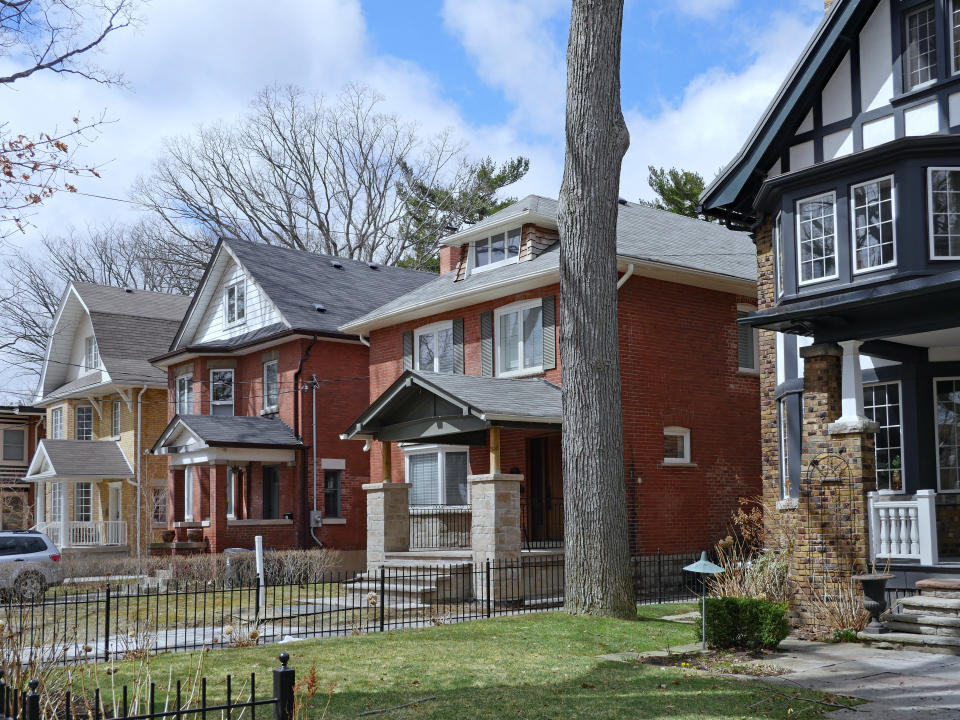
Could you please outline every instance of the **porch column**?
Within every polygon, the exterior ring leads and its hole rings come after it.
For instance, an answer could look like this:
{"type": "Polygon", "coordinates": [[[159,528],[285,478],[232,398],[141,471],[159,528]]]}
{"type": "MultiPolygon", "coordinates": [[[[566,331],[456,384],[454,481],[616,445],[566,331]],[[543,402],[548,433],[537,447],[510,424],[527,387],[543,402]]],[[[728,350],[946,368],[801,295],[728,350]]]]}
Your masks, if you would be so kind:
{"type": "Polygon", "coordinates": [[[388,442],[380,442],[382,478],[382,482],[389,483],[393,481],[392,474],[392,445],[388,442]]]}
{"type": "Polygon", "coordinates": [[[830,433],[839,434],[854,432],[862,432],[871,421],[865,417],[864,411],[863,388],[859,349],[863,342],[859,341],[843,341],[839,343],[842,350],[841,367],[841,415],[831,424],[830,433]]]}
{"type": "Polygon", "coordinates": [[[367,547],[366,551],[368,572],[375,572],[384,561],[387,553],[394,552],[404,552],[409,550],[410,519],[409,514],[409,483],[382,482],[384,483],[364,484],[362,487],[367,496],[367,547]]]}
{"type": "Polygon", "coordinates": [[[514,474],[490,473],[485,475],[472,475],[468,477],[471,493],[472,527],[472,557],[476,582],[474,590],[475,596],[485,600],[487,595],[486,564],[490,562],[490,598],[496,602],[519,599],[522,595],[520,565],[521,536],[520,517],[520,488],[524,475],[514,474]]]}
{"type": "Polygon", "coordinates": [[[73,483],[69,482],[62,482],[60,529],[61,548],[71,547],[71,539],[69,533],[69,523],[68,518],[72,516],[73,510],[73,483]]]}
{"type": "Polygon", "coordinates": [[[35,506],[35,520],[34,525],[39,525],[46,522],[45,505],[46,483],[42,482],[37,482],[35,485],[35,497],[36,501],[35,506]]]}

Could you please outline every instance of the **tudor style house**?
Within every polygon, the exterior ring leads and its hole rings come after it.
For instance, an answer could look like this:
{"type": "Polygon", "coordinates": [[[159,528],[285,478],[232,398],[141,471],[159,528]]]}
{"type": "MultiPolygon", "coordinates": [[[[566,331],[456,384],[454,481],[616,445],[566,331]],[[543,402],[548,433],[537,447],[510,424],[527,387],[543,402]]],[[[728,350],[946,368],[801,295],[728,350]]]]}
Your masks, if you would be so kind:
{"type": "Polygon", "coordinates": [[[58,547],[67,552],[99,551],[141,554],[166,525],[166,463],[143,455],[164,428],[167,412],[166,376],[149,364],[149,358],[168,346],[188,305],[188,297],[74,282],[66,290],[51,328],[35,405],[45,410],[46,437],[40,441],[24,478],[35,486],[36,528],[47,533],[58,547]]]}
{"type": "Polygon", "coordinates": [[[759,265],[759,309],[742,322],[761,331],[762,419],[765,494],[769,525],[790,529],[794,539],[790,577],[797,587],[797,621],[816,631],[817,619],[806,612],[812,595],[874,562],[894,570],[896,587],[909,588],[927,575],[960,572],[960,376],[960,160],[960,7],[948,0],[837,0],[743,149],[703,194],[702,207],[734,228],[752,228],[759,265]]]}
{"type": "Polygon", "coordinates": [[[167,425],[151,451],[169,462],[169,517],[176,539],[155,546],[156,550],[220,552],[229,547],[252,547],[254,535],[262,535],[266,546],[274,549],[323,546],[358,552],[364,548],[365,504],[360,487],[369,477],[369,459],[358,444],[340,442],[338,433],[367,405],[369,351],[364,339],[337,328],[435,277],[430,274],[226,238],[217,244],[194,298],[168,348],[153,359],[154,365],[165,371],[171,400],[167,425]]]}
{"type": "Polygon", "coordinates": [[[40,439],[43,437],[45,412],[40,408],[22,405],[0,406],[0,530],[25,530],[33,524],[33,511],[34,497],[31,484],[23,480],[40,439]]]}
{"type": "MultiPolygon", "coordinates": [[[[385,562],[493,560],[517,558],[521,551],[557,552],[564,540],[564,516],[578,511],[563,505],[563,483],[577,481],[561,474],[561,367],[558,326],[561,302],[556,200],[531,195],[467,229],[443,239],[440,277],[341,327],[341,331],[370,337],[370,407],[345,428],[344,438],[379,442],[371,460],[373,482],[368,490],[368,568],[385,562]]],[[[632,551],[636,553],[692,551],[707,548],[727,533],[728,523],[741,498],[757,495],[760,486],[759,383],[754,332],[737,327],[737,318],[755,310],[754,249],[746,233],[732,234],[721,226],[621,201],[617,233],[619,292],[618,311],[622,380],[626,478],[632,551]]]]}

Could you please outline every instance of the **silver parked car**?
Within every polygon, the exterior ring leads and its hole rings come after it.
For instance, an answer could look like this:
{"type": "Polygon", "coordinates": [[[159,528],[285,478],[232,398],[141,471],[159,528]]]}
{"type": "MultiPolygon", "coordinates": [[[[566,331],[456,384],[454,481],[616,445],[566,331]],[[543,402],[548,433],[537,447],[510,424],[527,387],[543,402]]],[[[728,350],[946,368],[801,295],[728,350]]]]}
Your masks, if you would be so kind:
{"type": "Polygon", "coordinates": [[[27,600],[36,600],[42,598],[47,588],[62,583],[63,573],[60,565],[61,553],[47,535],[36,531],[0,531],[0,592],[27,600]]]}

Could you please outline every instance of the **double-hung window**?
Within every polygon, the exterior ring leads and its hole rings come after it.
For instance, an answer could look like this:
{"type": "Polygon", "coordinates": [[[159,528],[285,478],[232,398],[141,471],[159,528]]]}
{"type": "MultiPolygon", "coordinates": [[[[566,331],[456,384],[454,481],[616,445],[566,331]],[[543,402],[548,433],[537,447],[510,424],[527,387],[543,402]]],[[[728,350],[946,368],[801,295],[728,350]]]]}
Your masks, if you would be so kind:
{"type": "Polygon", "coordinates": [[[48,518],[50,522],[60,522],[64,520],[64,484],[61,482],[54,482],[50,484],[50,506],[48,518]]]}
{"type": "Polygon", "coordinates": [[[463,506],[469,504],[467,484],[468,468],[468,453],[466,448],[455,447],[421,446],[406,449],[406,477],[411,486],[409,505],[414,506],[463,506]]]}
{"type": "Polygon", "coordinates": [[[63,407],[59,407],[51,410],[50,419],[50,439],[63,439],[63,407]]]}
{"type": "Polygon", "coordinates": [[[213,369],[211,373],[211,388],[210,395],[211,415],[233,416],[234,412],[234,369],[213,369]]]}
{"type": "Polygon", "coordinates": [[[240,281],[229,285],[224,289],[224,314],[225,324],[229,326],[243,322],[245,318],[245,282],[241,279],[240,281]]]}
{"type": "Polygon", "coordinates": [[[495,313],[495,320],[497,347],[497,376],[508,376],[524,374],[541,371],[543,363],[542,299],[536,299],[498,309],[495,313]]]}
{"type": "Polygon", "coordinates": [[[85,371],[89,372],[98,368],[100,363],[98,348],[95,336],[89,336],[85,338],[84,352],[84,365],[85,371]]]}
{"type": "Polygon", "coordinates": [[[176,379],[176,393],[177,413],[181,415],[189,415],[193,413],[193,378],[192,374],[179,375],[176,379]]]}
{"type": "Polygon", "coordinates": [[[521,240],[521,232],[519,228],[503,233],[499,233],[473,243],[473,271],[482,271],[517,261],[519,256],[521,240]]]}
{"type": "Polygon", "coordinates": [[[432,325],[419,329],[415,333],[415,359],[416,367],[419,371],[452,374],[454,369],[453,322],[445,322],[432,325]]]}
{"type": "Polygon", "coordinates": [[[788,396],[778,400],[777,405],[778,435],[779,475],[779,499],[784,500],[792,497],[792,486],[790,469],[791,465],[791,456],[790,449],[792,437],[790,432],[788,396]]]}
{"type": "Polygon", "coordinates": [[[276,411],[278,407],[278,360],[272,360],[263,364],[263,409],[266,411],[276,411]]]}
{"type": "Polygon", "coordinates": [[[935,6],[932,2],[905,15],[904,88],[906,92],[935,81],[937,74],[937,39],[935,6]]]}
{"type": "Polygon", "coordinates": [[[152,489],[152,518],[153,524],[166,526],[168,517],[168,490],[164,487],[156,487],[152,489]]]}
{"type": "Polygon", "coordinates": [[[960,168],[929,168],[928,173],[928,197],[930,217],[929,226],[931,259],[960,259],[960,168]]]}
{"type": "Polygon", "coordinates": [[[901,424],[900,384],[895,382],[865,385],[863,389],[864,399],[864,412],[867,418],[878,423],[880,428],[875,437],[876,471],[877,489],[899,492],[903,489],[902,478],[902,449],[901,424]]]}
{"type": "Polygon", "coordinates": [[[93,440],[93,408],[90,406],[80,406],[76,408],[76,418],[75,439],[80,440],[93,440]]]}
{"type": "Polygon", "coordinates": [[[4,429],[2,435],[2,459],[5,461],[24,461],[26,456],[25,453],[25,431],[20,429],[4,429]]]}
{"type": "MultiPolygon", "coordinates": [[[[738,367],[740,372],[756,373],[759,368],[758,343],[758,330],[738,322],[737,327],[738,353],[738,367]]],[[[744,305],[737,305],[737,317],[738,321],[748,316],[755,308],[744,305]]]]}
{"type": "Polygon", "coordinates": [[[324,513],[326,517],[335,518],[342,518],[342,506],[341,499],[343,470],[339,469],[324,469],[324,513]]]}
{"type": "Polygon", "coordinates": [[[111,435],[115,437],[120,435],[121,429],[121,400],[114,400],[112,403],[111,426],[111,435]]]}
{"type": "Polygon", "coordinates": [[[836,207],[835,194],[831,192],[822,195],[802,200],[797,203],[797,238],[800,285],[807,284],[838,277],[836,250],[836,228],[835,217],[836,207]]]}
{"type": "Polygon", "coordinates": [[[896,262],[893,177],[882,178],[851,187],[854,272],[861,272],[893,266],[896,262]]]}
{"type": "Polygon", "coordinates": [[[935,380],[935,390],[937,430],[939,491],[944,492],[960,492],[960,378],[942,378],[935,380]]]}
{"type": "Polygon", "coordinates": [[[80,522],[92,522],[93,500],[92,483],[88,482],[79,482],[74,485],[74,495],[73,520],[80,522]]]}

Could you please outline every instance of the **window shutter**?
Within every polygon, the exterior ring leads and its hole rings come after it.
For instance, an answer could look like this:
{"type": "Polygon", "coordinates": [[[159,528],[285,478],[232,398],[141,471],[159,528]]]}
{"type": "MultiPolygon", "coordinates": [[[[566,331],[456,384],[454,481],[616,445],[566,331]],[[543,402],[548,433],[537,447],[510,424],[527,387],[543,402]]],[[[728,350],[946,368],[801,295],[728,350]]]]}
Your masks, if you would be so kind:
{"type": "Polygon", "coordinates": [[[542,365],[544,370],[556,369],[556,334],[555,311],[555,296],[550,295],[542,299],[542,365]]]}
{"type": "Polygon", "coordinates": [[[402,334],[402,346],[403,370],[412,370],[413,368],[414,342],[413,331],[407,331],[402,334]]]}
{"type": "Polygon", "coordinates": [[[481,375],[487,377],[492,377],[494,370],[494,340],[493,336],[494,330],[493,315],[493,311],[486,311],[480,314],[481,336],[481,375]]]}
{"type": "Polygon", "coordinates": [[[452,328],[453,332],[453,374],[465,374],[464,353],[464,321],[461,317],[453,320],[452,328]]]}

